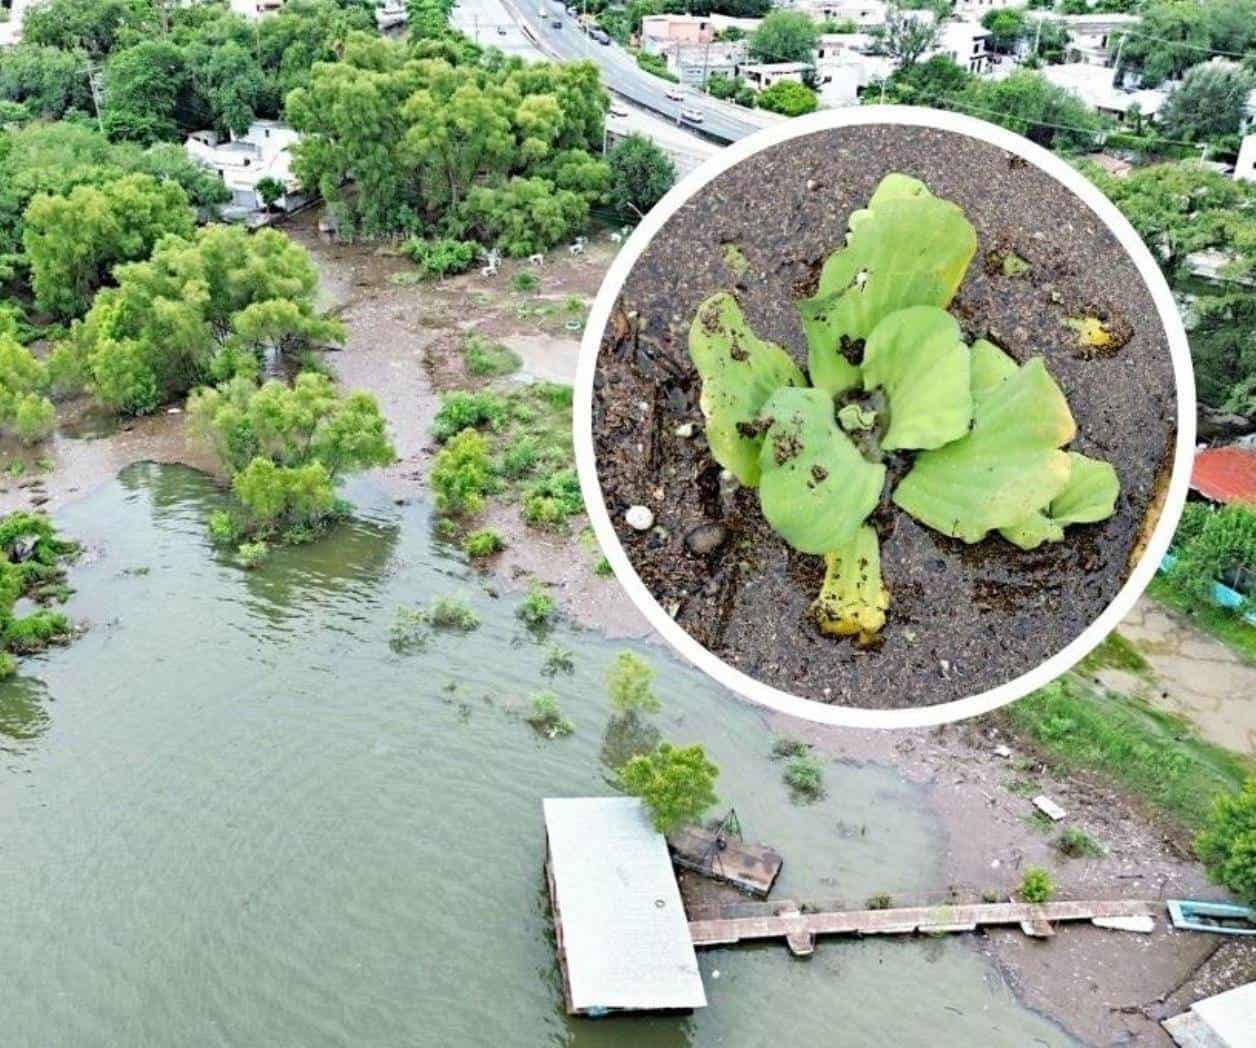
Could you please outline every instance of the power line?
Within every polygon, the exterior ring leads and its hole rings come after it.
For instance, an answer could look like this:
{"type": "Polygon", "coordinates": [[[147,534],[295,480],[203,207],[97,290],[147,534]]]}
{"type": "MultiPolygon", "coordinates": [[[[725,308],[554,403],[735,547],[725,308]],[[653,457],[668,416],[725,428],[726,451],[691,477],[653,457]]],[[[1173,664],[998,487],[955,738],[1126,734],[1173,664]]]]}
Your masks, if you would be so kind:
{"type": "Polygon", "coordinates": [[[1136,37],[1149,40],[1170,46],[1180,47],[1209,54],[1244,59],[1251,55],[1256,54],[1256,50],[1251,50],[1244,52],[1231,52],[1185,41],[1177,41],[1152,35],[1135,30],[1118,30],[1113,30],[1113,35],[1118,35],[1122,37],[1136,37]]]}

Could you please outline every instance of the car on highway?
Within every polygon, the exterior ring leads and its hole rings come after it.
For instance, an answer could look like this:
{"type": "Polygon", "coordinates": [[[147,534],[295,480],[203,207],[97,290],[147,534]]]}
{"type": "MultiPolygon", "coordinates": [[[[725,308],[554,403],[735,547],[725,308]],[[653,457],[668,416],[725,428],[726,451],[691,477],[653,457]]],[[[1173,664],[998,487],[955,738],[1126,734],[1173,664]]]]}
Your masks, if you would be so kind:
{"type": "Polygon", "coordinates": [[[704,118],[702,110],[692,107],[684,107],[681,111],[681,120],[692,123],[702,123],[704,118]]]}
{"type": "Polygon", "coordinates": [[[604,45],[609,45],[611,41],[609,34],[603,29],[599,28],[595,28],[589,31],[589,36],[598,43],[604,45]]]}
{"type": "Polygon", "coordinates": [[[563,26],[563,22],[560,17],[556,17],[551,20],[551,26],[556,29],[561,29],[563,26]]]}
{"type": "Polygon", "coordinates": [[[496,28],[497,35],[502,36],[507,35],[507,26],[499,24],[496,28]]]}
{"type": "Polygon", "coordinates": [[[667,98],[674,101],[681,101],[684,97],[684,90],[678,85],[674,85],[667,88],[665,92],[667,98]]]}

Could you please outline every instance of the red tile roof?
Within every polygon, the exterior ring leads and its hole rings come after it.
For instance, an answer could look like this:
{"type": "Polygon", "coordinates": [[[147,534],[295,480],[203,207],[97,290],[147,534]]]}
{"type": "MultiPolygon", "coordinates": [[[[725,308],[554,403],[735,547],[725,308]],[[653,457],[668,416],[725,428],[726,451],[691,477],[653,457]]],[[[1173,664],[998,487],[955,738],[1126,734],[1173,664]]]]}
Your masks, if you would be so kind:
{"type": "Polygon", "coordinates": [[[1191,478],[1191,487],[1209,500],[1225,504],[1239,502],[1256,506],[1256,448],[1228,446],[1205,449],[1196,453],[1191,478]]]}

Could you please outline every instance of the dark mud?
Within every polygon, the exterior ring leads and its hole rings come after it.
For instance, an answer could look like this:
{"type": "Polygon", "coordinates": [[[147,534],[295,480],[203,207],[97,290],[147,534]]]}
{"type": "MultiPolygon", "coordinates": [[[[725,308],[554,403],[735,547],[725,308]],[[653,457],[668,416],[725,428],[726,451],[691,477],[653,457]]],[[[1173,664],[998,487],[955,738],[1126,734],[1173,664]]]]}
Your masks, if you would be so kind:
{"type": "Polygon", "coordinates": [[[1172,454],[1176,405],[1171,359],[1151,296],[1118,242],[1093,213],[1047,175],[995,148],[945,132],[899,127],[830,130],[765,151],[719,177],[670,220],[630,273],[602,344],[595,383],[594,430],[601,483],[612,520],[631,561],[655,597],[704,646],[763,682],[822,701],[873,708],[911,707],[957,699],[1010,681],[1067,645],[1107,606],[1124,581],[1172,454]],[[721,499],[718,470],[702,438],[698,380],[687,353],[687,329],[700,301],[721,287],[735,290],[756,333],[782,344],[803,364],[807,353],[793,302],[808,292],[823,259],[843,242],[849,212],[865,204],[880,178],[891,170],[923,178],[935,194],[959,203],[978,232],[979,250],[951,309],[969,338],[990,337],[1020,362],[1040,354],[1067,397],[1080,431],[1071,448],[1112,461],[1123,485],[1115,517],[1099,525],[1070,529],[1067,541],[1024,553],[995,537],[971,547],[939,535],[897,511],[880,519],[884,578],[893,596],[881,646],[867,650],[818,635],[807,615],[822,580],[822,560],[793,553],[767,526],[750,489],[721,499]],[[1083,350],[1064,319],[1083,314],[1101,317],[1122,344],[1101,354],[1083,350]],[[704,557],[691,554],[684,540],[695,528],[717,524],[728,538],[704,557]],[[651,507],[657,527],[643,535],[626,526],[623,513],[635,503],[651,507]],[[1013,275],[983,260],[1010,253],[1026,264],[1013,275]],[[746,262],[729,268],[730,245],[746,262]],[[693,437],[676,435],[688,422],[696,425],[693,437]]]}

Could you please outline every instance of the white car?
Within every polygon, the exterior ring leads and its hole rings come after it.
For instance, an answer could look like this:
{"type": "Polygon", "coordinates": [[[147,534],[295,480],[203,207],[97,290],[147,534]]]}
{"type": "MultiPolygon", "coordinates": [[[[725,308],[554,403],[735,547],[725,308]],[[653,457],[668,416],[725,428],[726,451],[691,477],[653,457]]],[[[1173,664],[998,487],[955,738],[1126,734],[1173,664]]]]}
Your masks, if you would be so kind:
{"type": "Polygon", "coordinates": [[[699,109],[692,107],[686,107],[681,109],[681,119],[688,122],[695,123],[702,123],[704,118],[703,112],[699,109]]]}
{"type": "Polygon", "coordinates": [[[684,97],[684,90],[679,86],[670,86],[665,92],[667,98],[674,101],[681,101],[684,97]]]}

